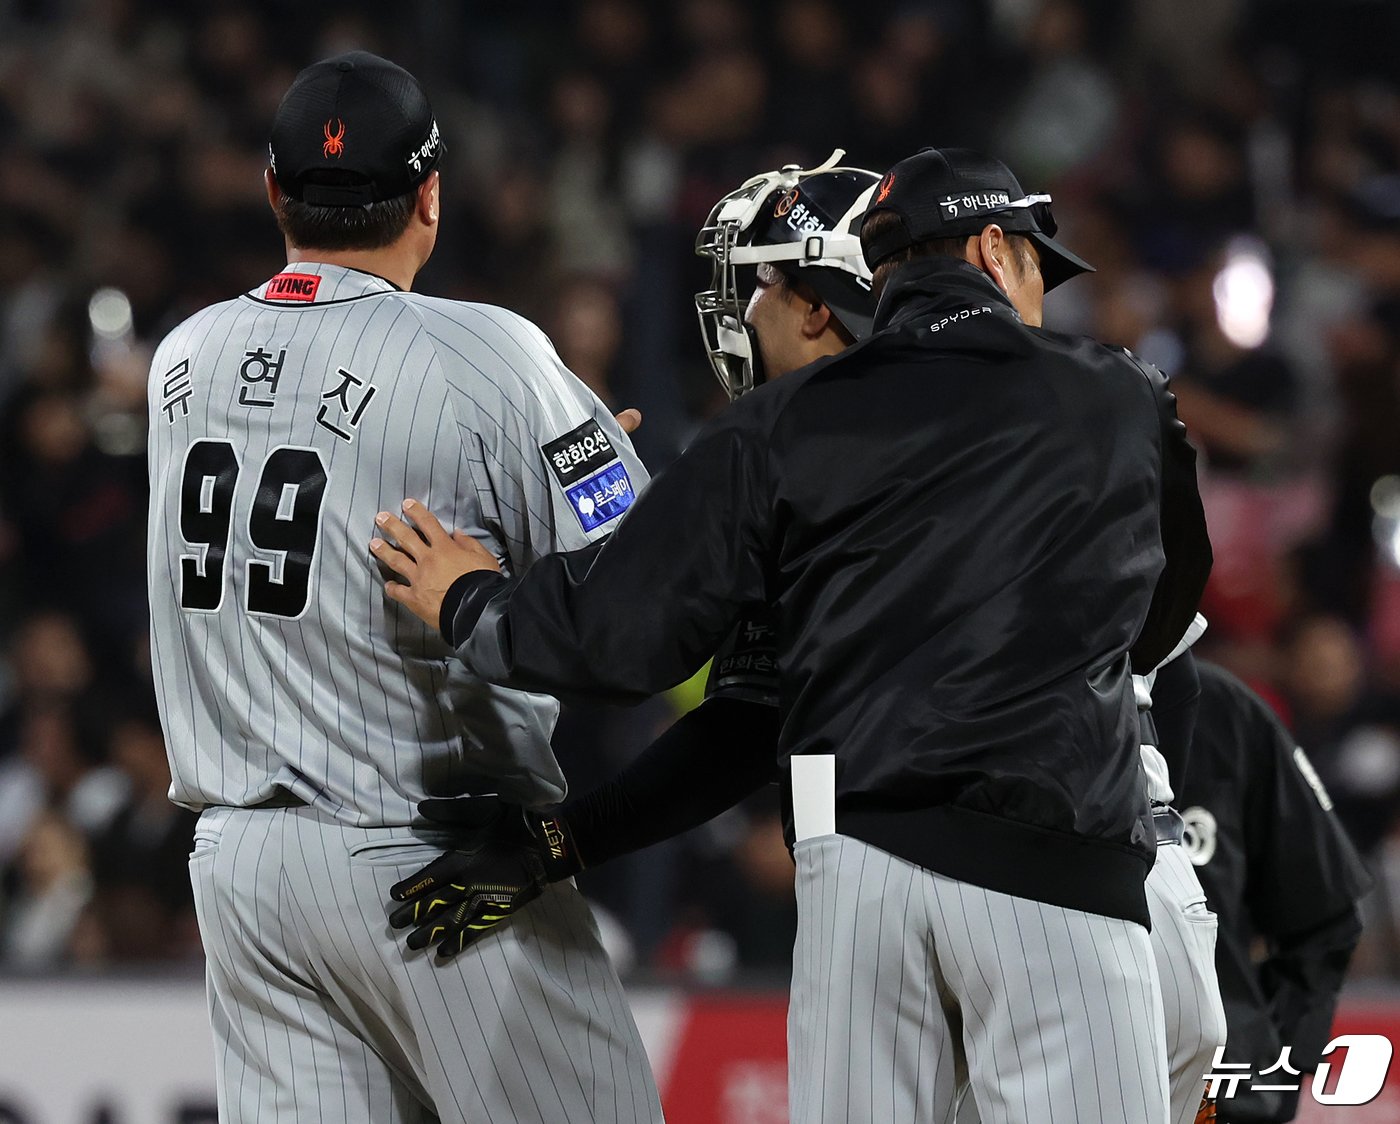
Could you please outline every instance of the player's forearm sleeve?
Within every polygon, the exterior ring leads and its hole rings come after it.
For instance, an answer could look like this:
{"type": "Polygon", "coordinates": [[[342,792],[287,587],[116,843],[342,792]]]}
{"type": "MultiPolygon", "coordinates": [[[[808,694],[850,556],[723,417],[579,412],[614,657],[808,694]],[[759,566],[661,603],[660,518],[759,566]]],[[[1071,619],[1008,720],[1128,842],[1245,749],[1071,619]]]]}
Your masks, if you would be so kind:
{"type": "Polygon", "coordinates": [[[1276,952],[1260,967],[1260,987],[1268,999],[1271,1016],[1279,1031],[1280,1041],[1293,1046],[1292,1057],[1295,1066],[1304,1072],[1315,1071],[1321,1059],[1321,1052],[1329,1040],[1338,997],[1348,964],[1363,931],[1358,911],[1353,907],[1310,932],[1280,941],[1276,952]]]}
{"type": "Polygon", "coordinates": [[[1164,375],[1149,365],[1136,360],[1156,392],[1161,435],[1162,482],[1160,500],[1160,532],[1166,563],[1157,583],[1144,627],[1130,652],[1135,667],[1156,667],[1169,653],[1192,622],[1212,566],[1213,558],[1196,476],[1196,454],[1187,437],[1186,429],[1177,416],[1175,400],[1164,375]]]}
{"type": "Polygon", "coordinates": [[[452,612],[450,640],[461,659],[482,678],[504,686],[596,701],[635,702],[677,684],[696,672],[730,631],[743,606],[767,600],[764,573],[770,520],[764,443],[734,425],[709,426],[679,460],[658,477],[599,549],[546,556],[511,582],[471,582],[452,612]]]}
{"type": "Polygon", "coordinates": [[[439,631],[444,640],[455,648],[458,642],[455,637],[469,637],[491,597],[500,592],[510,583],[503,575],[489,571],[475,571],[462,575],[449,587],[439,611],[439,631]]]}
{"type": "MultiPolygon", "coordinates": [[[[473,571],[459,577],[448,590],[439,611],[439,631],[444,640],[455,649],[470,636],[490,599],[513,584],[501,574],[489,571],[473,571]]],[[[575,568],[586,570],[606,539],[601,539],[568,553],[575,568]]]]}
{"type": "Polygon", "coordinates": [[[562,805],[556,813],[566,821],[578,855],[588,867],[674,836],[704,823],[777,778],[778,710],[772,706],[726,698],[709,699],[679,719],[617,777],[562,805]]]}

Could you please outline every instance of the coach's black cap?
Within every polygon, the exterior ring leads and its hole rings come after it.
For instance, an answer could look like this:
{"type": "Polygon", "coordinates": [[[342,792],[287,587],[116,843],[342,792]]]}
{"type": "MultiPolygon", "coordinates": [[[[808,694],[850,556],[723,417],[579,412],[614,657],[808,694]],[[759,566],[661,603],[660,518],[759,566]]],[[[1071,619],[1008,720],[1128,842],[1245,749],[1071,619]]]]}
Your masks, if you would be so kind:
{"type": "Polygon", "coordinates": [[[1041,269],[1046,291],[1093,267],[1052,239],[1057,227],[1050,210],[1049,194],[1026,195],[1014,175],[1004,163],[969,150],[926,148],[893,166],[881,180],[863,220],[862,245],[864,256],[872,270],[892,254],[923,240],[976,235],[989,223],[997,223],[1005,232],[1022,234],[1035,242],[1040,252],[1041,269]],[[873,215],[885,211],[895,214],[899,221],[871,239],[863,233],[873,215]]]}
{"type": "Polygon", "coordinates": [[[321,206],[361,206],[406,194],[427,177],[440,159],[443,147],[436,122],[424,91],[412,74],[387,60],[364,51],[354,51],[317,62],[300,72],[283,98],[274,117],[270,146],[271,167],[281,189],[294,199],[321,206]]]}

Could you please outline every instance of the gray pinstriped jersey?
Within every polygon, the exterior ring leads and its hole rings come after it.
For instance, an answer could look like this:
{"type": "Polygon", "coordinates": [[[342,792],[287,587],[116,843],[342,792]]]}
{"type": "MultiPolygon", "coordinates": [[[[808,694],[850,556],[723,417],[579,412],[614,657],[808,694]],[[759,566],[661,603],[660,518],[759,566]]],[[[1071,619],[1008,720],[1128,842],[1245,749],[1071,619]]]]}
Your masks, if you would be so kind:
{"type": "Polygon", "coordinates": [[[154,356],[149,387],[151,499],[149,546],[152,660],[172,768],[172,799],[186,807],[255,805],[285,787],[348,824],[406,824],[423,795],[499,791],[528,804],[562,799],[565,783],[548,744],[558,706],[551,698],[487,686],[462,667],[436,633],[387,598],[368,545],[375,513],[409,495],[426,503],[448,527],[472,532],[513,568],[608,533],[647,475],[606,408],[562,363],[541,331],[508,310],[402,293],[380,278],[340,267],[297,263],[250,294],[199,312],[167,337],[154,356]]]}

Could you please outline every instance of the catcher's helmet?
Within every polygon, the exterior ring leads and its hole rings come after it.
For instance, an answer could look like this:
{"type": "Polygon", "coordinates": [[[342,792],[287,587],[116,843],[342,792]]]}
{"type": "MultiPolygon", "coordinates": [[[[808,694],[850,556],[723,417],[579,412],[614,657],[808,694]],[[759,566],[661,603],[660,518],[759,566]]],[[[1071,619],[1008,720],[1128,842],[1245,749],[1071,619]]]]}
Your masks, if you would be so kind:
{"type": "Polygon", "coordinates": [[[793,164],[752,178],[717,203],[696,240],[696,254],[713,260],[713,287],[696,295],[696,305],[707,354],[714,370],[732,399],[762,382],[757,349],[743,317],[744,305],[739,296],[736,267],[767,263],[810,286],[857,341],[870,333],[876,301],[871,291],[871,273],[864,260],[858,233],[861,219],[880,177],[872,171],[836,165],[845,152],[838,149],[821,166],[807,171],[793,164]]]}

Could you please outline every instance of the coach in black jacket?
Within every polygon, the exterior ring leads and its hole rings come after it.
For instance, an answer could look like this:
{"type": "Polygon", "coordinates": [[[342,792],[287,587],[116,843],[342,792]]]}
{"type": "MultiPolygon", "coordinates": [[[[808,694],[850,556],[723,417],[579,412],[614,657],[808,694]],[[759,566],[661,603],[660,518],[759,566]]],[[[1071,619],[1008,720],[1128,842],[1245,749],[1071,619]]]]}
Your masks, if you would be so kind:
{"type": "MultiPolygon", "coordinates": [[[[927,150],[893,168],[882,183],[861,236],[882,293],[873,336],[840,354],[761,387],[732,405],[655,481],[600,550],[548,558],[513,579],[478,572],[446,586],[422,546],[399,538],[424,572],[383,546],[375,552],[415,586],[390,591],[427,618],[440,602],[443,630],[479,675],[511,686],[602,699],[641,698],[687,678],[715,649],[748,604],[773,605],[782,680],[780,758],[834,754],[836,832],[958,885],[1146,927],[1145,878],[1156,848],[1144,792],[1129,656],[1150,667],[1166,656],[1192,617],[1211,562],[1190,450],[1163,377],[1122,350],[1039,329],[1042,290],[1087,267],[1054,241],[1047,196],[1027,196],[1002,164],[964,152],[927,150]]],[[[1075,1120],[1062,1074],[1037,1071],[1021,1020],[1019,1068],[973,1084],[980,1105],[1032,1088],[1050,1089],[1048,1110],[1026,1107],[1027,1120],[1075,1120]]],[[[1117,1085],[1127,1028],[1105,1028],[1084,1080],[1117,1085]]],[[[1155,1085],[1122,1110],[1127,1121],[1159,1120],[1155,1085]]]]}
{"type": "Polygon", "coordinates": [[[1225,1062],[1250,1064],[1242,1085],[1223,1085],[1218,1115],[1222,1124],[1278,1124],[1295,1118],[1302,1088],[1309,1087],[1329,1040],[1337,999],[1349,961],[1362,932],[1358,903],[1371,886],[1371,878],[1332,809],[1332,803],[1302,748],[1260,697],[1222,667],[1201,660],[1196,684],[1198,707],[1191,716],[1190,767],[1177,770],[1177,739],[1161,739],[1175,779],[1179,775],[1178,802],[1187,821],[1186,847],[1220,923],[1216,960],[1229,1029],[1225,1062]]]}

